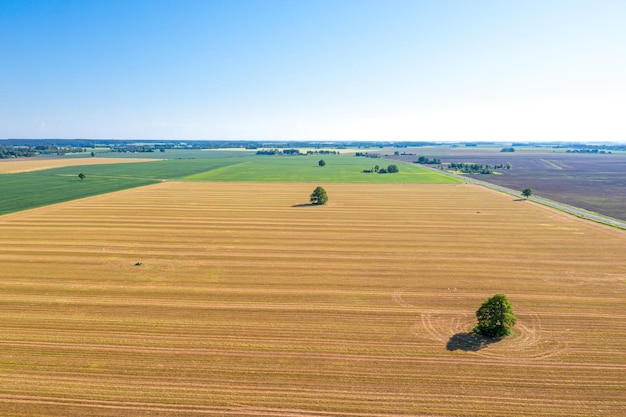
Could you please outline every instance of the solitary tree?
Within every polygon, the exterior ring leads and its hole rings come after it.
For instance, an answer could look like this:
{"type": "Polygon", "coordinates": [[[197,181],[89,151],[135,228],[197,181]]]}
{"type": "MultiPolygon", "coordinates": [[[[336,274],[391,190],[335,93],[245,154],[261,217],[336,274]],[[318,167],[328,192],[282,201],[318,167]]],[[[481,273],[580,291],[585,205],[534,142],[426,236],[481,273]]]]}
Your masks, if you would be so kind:
{"type": "Polygon", "coordinates": [[[78,174],[78,177],[82,180],[86,177],[85,174],[83,174],[82,172],[78,174]]]}
{"type": "Polygon", "coordinates": [[[325,189],[320,186],[316,187],[312,194],[311,193],[310,200],[311,204],[318,205],[323,205],[327,203],[328,199],[327,193],[326,193],[325,189]]]}
{"type": "Polygon", "coordinates": [[[517,320],[512,310],[512,305],[504,294],[497,294],[486,300],[476,312],[478,322],[477,326],[473,329],[474,333],[484,336],[491,337],[500,337],[512,334],[511,328],[515,325],[517,320]]]}
{"type": "Polygon", "coordinates": [[[524,188],[526,189],[522,190],[522,194],[527,200],[533,193],[532,189],[528,188],[524,188]]]}
{"type": "Polygon", "coordinates": [[[320,160],[318,163],[318,164],[320,167],[324,167],[326,164],[327,163],[323,160],[320,160]]]}

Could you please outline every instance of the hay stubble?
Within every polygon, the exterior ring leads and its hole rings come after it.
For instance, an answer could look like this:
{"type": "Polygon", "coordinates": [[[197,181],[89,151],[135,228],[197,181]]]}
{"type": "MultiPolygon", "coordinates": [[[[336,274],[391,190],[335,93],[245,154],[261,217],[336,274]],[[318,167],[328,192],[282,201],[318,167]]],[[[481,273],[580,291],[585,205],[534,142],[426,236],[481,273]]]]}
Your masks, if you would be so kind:
{"type": "Polygon", "coordinates": [[[516,415],[520,416],[621,415],[626,394],[624,385],[625,359],[626,234],[468,185],[326,185],[331,201],[324,207],[303,207],[313,187],[309,184],[166,183],[0,217],[0,289],[2,293],[0,352],[0,412],[13,415],[373,415],[516,415]],[[471,329],[474,309],[495,292],[504,292],[512,300],[519,322],[514,336],[475,351],[449,347],[450,339],[471,329]]]}
{"type": "Polygon", "coordinates": [[[0,174],[5,174],[36,171],[54,168],[92,165],[115,164],[156,161],[158,159],[126,158],[109,158],[94,157],[90,158],[26,158],[6,160],[0,160],[0,174]]]}

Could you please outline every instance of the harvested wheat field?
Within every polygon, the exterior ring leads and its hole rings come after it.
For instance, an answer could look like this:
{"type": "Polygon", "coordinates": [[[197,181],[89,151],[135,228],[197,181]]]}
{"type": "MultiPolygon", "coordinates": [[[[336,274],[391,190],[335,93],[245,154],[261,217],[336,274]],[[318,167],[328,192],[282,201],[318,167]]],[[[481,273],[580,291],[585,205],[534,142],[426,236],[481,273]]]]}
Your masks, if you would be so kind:
{"type": "Polygon", "coordinates": [[[126,158],[97,158],[92,158],[32,158],[12,160],[0,160],[0,174],[18,173],[23,172],[28,172],[54,168],[74,166],[113,164],[156,161],[158,159],[126,158]]]}
{"type": "Polygon", "coordinates": [[[382,185],[328,184],[329,205],[318,207],[305,205],[316,184],[167,182],[0,217],[0,415],[21,416],[397,416],[624,416],[626,406],[626,232],[587,222],[526,202],[470,185],[382,185]],[[475,340],[468,334],[475,322],[474,312],[486,298],[500,292],[507,294],[518,318],[515,334],[497,343],[475,340]]]}

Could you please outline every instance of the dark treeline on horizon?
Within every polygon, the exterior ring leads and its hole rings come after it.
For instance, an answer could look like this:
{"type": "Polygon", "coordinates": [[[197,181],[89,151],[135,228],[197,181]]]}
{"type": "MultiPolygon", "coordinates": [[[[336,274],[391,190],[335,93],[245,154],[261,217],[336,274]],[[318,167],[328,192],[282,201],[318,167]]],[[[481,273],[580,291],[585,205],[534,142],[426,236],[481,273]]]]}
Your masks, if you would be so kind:
{"type": "Polygon", "coordinates": [[[210,149],[243,148],[256,151],[260,154],[267,153],[267,149],[272,149],[283,154],[288,154],[287,150],[291,149],[300,154],[296,148],[330,149],[365,148],[365,149],[391,147],[402,148],[438,145],[433,142],[375,142],[353,141],[338,142],[324,141],[258,141],[194,140],[190,141],[147,139],[138,140],[134,139],[53,139],[8,139],[0,140],[0,159],[57,155],[58,156],[74,153],[89,152],[94,156],[94,151],[101,152],[104,148],[106,152],[117,152],[121,153],[132,152],[163,152],[170,149],[203,150],[210,149]]]}
{"type": "Polygon", "coordinates": [[[0,139],[0,145],[11,146],[35,146],[42,145],[75,146],[90,147],[109,144],[116,145],[140,144],[177,145],[185,144],[189,147],[206,147],[210,148],[239,147],[246,147],[250,146],[263,147],[267,147],[268,145],[280,147],[289,147],[295,145],[301,147],[358,146],[370,147],[383,146],[395,146],[399,147],[418,146],[430,146],[439,145],[443,144],[439,142],[415,141],[344,141],[340,140],[334,141],[304,141],[292,140],[290,141],[278,140],[189,140],[179,139],[175,140],[153,139],[60,139],[56,138],[36,139],[30,139],[26,138],[14,139],[9,138],[7,139],[0,139]]]}
{"type": "MultiPolygon", "coordinates": [[[[64,148],[87,148],[104,147],[119,148],[137,146],[145,147],[149,146],[156,150],[161,149],[203,149],[242,148],[254,150],[261,148],[296,148],[300,147],[341,149],[348,148],[382,148],[386,147],[403,148],[447,145],[457,147],[500,146],[507,145],[507,142],[461,142],[407,141],[318,141],[244,140],[196,140],[130,139],[60,139],[56,138],[38,139],[12,139],[0,139],[0,146],[9,147],[49,147],[54,146],[64,148]]],[[[515,142],[511,146],[520,147],[584,148],[589,149],[626,150],[626,144],[616,143],[600,143],[568,142],[556,141],[554,142],[528,142],[523,143],[515,142]]]]}

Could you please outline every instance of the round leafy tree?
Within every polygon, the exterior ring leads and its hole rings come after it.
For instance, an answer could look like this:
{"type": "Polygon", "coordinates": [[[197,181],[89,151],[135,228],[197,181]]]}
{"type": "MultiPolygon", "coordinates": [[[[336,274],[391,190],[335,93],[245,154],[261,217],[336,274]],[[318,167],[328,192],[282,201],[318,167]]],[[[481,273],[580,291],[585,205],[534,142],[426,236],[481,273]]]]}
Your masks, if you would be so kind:
{"type": "Polygon", "coordinates": [[[522,191],[522,194],[527,200],[533,193],[532,189],[528,188],[526,188],[522,191]]]}
{"type": "Polygon", "coordinates": [[[501,337],[512,334],[511,328],[515,325],[517,320],[512,310],[512,305],[504,294],[497,294],[486,300],[476,312],[478,322],[477,326],[473,329],[474,333],[484,336],[491,337],[501,337]]]}
{"type": "Polygon", "coordinates": [[[327,164],[326,163],[323,159],[319,161],[318,162],[319,167],[323,167],[327,164]]]}
{"type": "Polygon", "coordinates": [[[325,189],[320,186],[316,187],[312,194],[311,193],[310,200],[311,204],[318,205],[323,205],[327,203],[328,199],[327,193],[326,193],[325,189]]]}

